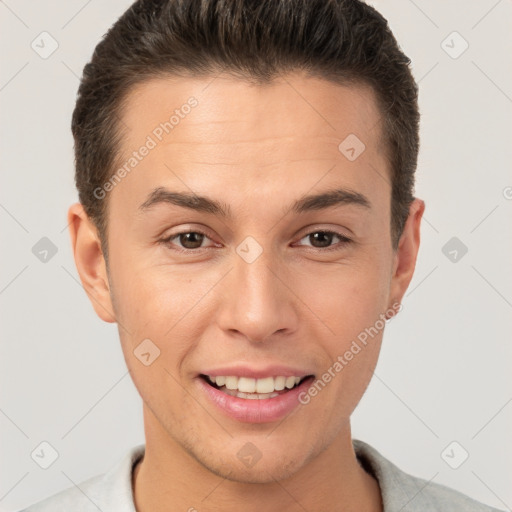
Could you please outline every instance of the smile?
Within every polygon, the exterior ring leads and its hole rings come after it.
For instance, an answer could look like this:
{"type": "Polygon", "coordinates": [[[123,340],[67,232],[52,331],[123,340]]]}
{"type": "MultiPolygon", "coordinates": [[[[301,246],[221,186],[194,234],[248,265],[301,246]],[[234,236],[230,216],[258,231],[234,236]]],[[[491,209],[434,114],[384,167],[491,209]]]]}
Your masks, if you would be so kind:
{"type": "Polygon", "coordinates": [[[240,398],[247,399],[262,399],[275,398],[300,384],[307,377],[289,376],[287,377],[283,376],[259,378],[258,379],[245,377],[231,376],[204,376],[210,384],[226,394],[240,398]]]}
{"type": "Polygon", "coordinates": [[[208,401],[215,409],[220,411],[236,421],[250,423],[262,423],[278,421],[285,417],[301,404],[298,398],[301,392],[306,391],[314,380],[314,375],[253,377],[226,375],[212,375],[200,374],[196,380],[208,401]]]}

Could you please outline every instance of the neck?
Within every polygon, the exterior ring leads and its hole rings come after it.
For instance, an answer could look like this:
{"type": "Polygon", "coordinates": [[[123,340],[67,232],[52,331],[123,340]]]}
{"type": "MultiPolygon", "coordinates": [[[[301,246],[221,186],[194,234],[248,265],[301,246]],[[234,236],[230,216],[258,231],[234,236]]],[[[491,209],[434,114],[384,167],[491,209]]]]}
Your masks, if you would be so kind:
{"type": "Polygon", "coordinates": [[[145,407],[144,411],[146,438],[146,449],[144,457],[134,469],[132,481],[136,512],[166,512],[170,509],[187,511],[232,512],[243,510],[247,512],[257,512],[264,510],[269,512],[322,511],[328,510],[349,512],[354,511],[382,512],[381,496],[378,482],[359,465],[352,444],[349,424],[344,428],[327,449],[306,464],[297,472],[287,479],[270,483],[248,483],[229,480],[215,474],[201,464],[168,435],[145,407]]]}

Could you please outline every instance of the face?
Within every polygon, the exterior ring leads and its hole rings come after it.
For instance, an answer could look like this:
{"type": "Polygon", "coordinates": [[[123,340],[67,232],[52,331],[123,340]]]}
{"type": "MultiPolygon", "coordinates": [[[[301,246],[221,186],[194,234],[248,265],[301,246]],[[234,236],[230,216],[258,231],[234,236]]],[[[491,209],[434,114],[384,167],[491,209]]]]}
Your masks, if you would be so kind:
{"type": "MultiPolygon", "coordinates": [[[[117,321],[125,360],[145,406],[146,434],[184,451],[210,471],[237,481],[264,482],[293,475],[349,430],[349,418],[369,383],[379,354],[386,311],[399,302],[413,273],[422,207],[416,201],[397,252],[391,244],[389,170],[381,140],[381,124],[372,90],[361,86],[344,87],[295,73],[266,86],[253,86],[228,77],[201,79],[155,79],[137,86],[128,97],[121,115],[125,132],[119,164],[126,167],[109,186],[108,238],[110,274],[107,279],[102,259],[88,255],[78,265],[97,313],[106,321],[117,321]],[[95,280],[84,274],[96,264],[95,280]]],[[[76,232],[77,253],[85,253],[87,235],[76,232]]]]}

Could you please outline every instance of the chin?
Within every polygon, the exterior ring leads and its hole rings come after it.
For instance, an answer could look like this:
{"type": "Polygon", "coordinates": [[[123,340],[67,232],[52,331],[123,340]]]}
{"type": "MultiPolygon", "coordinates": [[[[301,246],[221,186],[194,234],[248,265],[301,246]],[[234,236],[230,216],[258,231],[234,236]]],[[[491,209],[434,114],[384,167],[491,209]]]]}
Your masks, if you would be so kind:
{"type": "Polygon", "coordinates": [[[266,461],[260,460],[251,468],[244,468],[239,464],[232,462],[226,464],[222,463],[218,464],[210,464],[202,462],[206,469],[220,477],[233,482],[251,484],[268,484],[287,479],[295,474],[303,465],[303,463],[280,459],[273,461],[266,461]]]}
{"type": "Polygon", "coordinates": [[[206,470],[220,477],[237,483],[258,484],[272,483],[289,478],[299,471],[315,454],[310,452],[313,447],[309,446],[306,452],[303,442],[289,443],[280,442],[278,436],[274,445],[270,447],[268,439],[265,448],[257,436],[251,440],[251,436],[244,436],[245,439],[236,437],[214,443],[210,442],[205,443],[193,442],[189,438],[184,447],[189,454],[206,470]],[[261,452],[255,445],[262,446],[261,452]]]}

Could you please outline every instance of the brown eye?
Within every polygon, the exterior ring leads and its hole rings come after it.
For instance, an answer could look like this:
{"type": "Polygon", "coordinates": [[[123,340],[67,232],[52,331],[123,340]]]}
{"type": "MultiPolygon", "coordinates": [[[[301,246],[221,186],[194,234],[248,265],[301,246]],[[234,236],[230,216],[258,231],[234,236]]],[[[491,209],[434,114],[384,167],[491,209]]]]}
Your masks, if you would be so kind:
{"type": "MultiPolygon", "coordinates": [[[[303,237],[301,240],[307,240],[310,242],[309,246],[317,249],[321,249],[332,250],[341,248],[345,245],[351,242],[351,240],[345,236],[339,233],[333,231],[323,230],[312,232],[303,237]],[[340,241],[336,244],[332,244],[337,239],[340,241]]],[[[309,244],[305,244],[306,246],[309,244]]]]}
{"type": "Polygon", "coordinates": [[[188,232],[186,233],[182,233],[177,236],[180,242],[185,249],[196,249],[201,247],[204,240],[204,235],[200,233],[196,232],[188,232]]]}
{"type": "Polygon", "coordinates": [[[320,231],[318,232],[312,233],[308,235],[309,239],[314,247],[318,247],[322,248],[330,246],[335,235],[334,233],[320,231]]]}
{"type": "Polygon", "coordinates": [[[205,248],[203,245],[204,240],[209,238],[206,234],[198,231],[186,231],[173,234],[166,238],[159,241],[172,249],[181,252],[193,251],[199,249],[205,248]]]}

